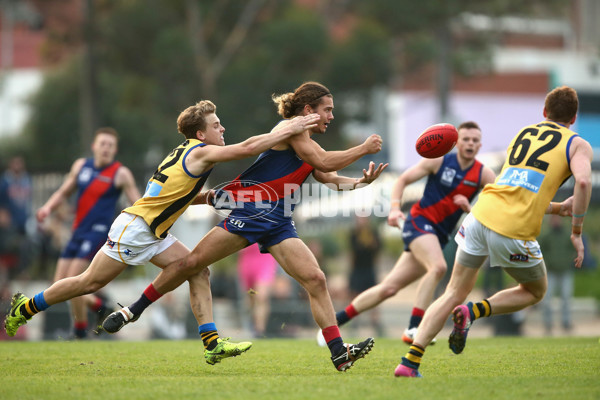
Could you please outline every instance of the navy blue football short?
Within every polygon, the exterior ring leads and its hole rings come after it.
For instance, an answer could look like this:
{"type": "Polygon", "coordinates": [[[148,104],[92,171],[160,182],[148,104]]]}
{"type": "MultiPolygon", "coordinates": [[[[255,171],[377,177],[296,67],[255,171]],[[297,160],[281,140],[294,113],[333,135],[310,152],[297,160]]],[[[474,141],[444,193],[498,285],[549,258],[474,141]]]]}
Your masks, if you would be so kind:
{"type": "Polygon", "coordinates": [[[60,256],[62,258],[70,259],[75,258],[79,258],[91,260],[106,241],[107,237],[107,232],[103,231],[89,231],[80,233],[75,232],[62,252],[60,256]]]}
{"type": "Polygon", "coordinates": [[[409,246],[412,241],[418,237],[427,234],[432,234],[436,235],[440,243],[442,250],[448,242],[448,235],[440,232],[436,229],[436,225],[424,217],[422,216],[413,217],[409,215],[406,220],[403,227],[402,236],[404,244],[404,251],[410,251],[409,246]]]}
{"type": "Polygon", "coordinates": [[[293,221],[291,217],[281,217],[270,214],[266,216],[256,216],[254,212],[248,211],[244,209],[236,209],[226,218],[217,225],[227,231],[246,238],[250,244],[258,243],[261,253],[268,253],[268,248],[279,243],[288,238],[299,238],[293,221]]]}

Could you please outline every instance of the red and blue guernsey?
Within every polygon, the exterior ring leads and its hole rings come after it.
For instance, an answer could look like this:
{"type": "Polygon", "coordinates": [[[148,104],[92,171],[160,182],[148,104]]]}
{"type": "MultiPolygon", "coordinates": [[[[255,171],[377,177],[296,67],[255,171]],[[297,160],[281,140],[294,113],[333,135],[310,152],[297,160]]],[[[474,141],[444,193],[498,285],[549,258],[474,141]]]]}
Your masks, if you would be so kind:
{"type": "Polygon", "coordinates": [[[256,217],[273,218],[290,217],[297,202],[297,194],[302,184],[312,172],[314,168],[299,158],[292,148],[284,150],[269,150],[261,154],[251,166],[231,182],[220,190],[227,194],[227,198],[217,196],[216,208],[220,208],[218,202],[221,207],[232,208],[237,211],[243,208],[247,213],[251,213],[256,217]]]}
{"type": "Polygon", "coordinates": [[[483,164],[477,160],[465,170],[461,169],[456,152],[444,156],[443,162],[436,174],[429,174],[422,199],[413,205],[404,225],[403,236],[406,247],[414,238],[426,233],[433,233],[437,235],[443,247],[448,242],[448,236],[455,228],[463,212],[461,208],[454,203],[453,197],[458,194],[465,195],[471,202],[480,190],[483,164]]]}
{"type": "Polygon", "coordinates": [[[88,158],[84,163],[77,176],[77,185],[78,191],[77,196],[76,213],[72,228],[73,232],[72,238],[62,253],[60,258],[84,258],[91,259],[105,241],[108,231],[115,216],[117,202],[121,194],[121,190],[115,186],[115,176],[122,163],[117,161],[100,168],[95,167],[93,158],[88,158]]]}
{"type": "Polygon", "coordinates": [[[298,237],[291,215],[299,199],[300,187],[314,168],[299,158],[292,148],[284,150],[269,150],[261,154],[251,166],[233,181],[217,192],[213,203],[216,208],[232,208],[231,212],[218,226],[230,232],[248,239],[249,244],[258,243],[262,253],[266,253],[270,247],[290,238],[298,237]]]}

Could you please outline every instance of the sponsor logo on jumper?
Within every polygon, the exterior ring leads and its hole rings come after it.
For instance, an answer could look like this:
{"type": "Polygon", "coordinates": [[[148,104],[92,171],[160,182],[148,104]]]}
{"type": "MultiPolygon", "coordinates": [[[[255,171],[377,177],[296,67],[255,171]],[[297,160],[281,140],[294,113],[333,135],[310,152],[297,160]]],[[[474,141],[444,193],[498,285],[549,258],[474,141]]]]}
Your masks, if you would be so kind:
{"type": "Polygon", "coordinates": [[[532,192],[537,193],[541,186],[544,179],[544,175],[536,171],[520,168],[515,168],[511,167],[506,169],[496,183],[499,185],[505,185],[517,187],[521,187],[532,192]]]}
{"type": "Polygon", "coordinates": [[[529,256],[528,255],[520,254],[511,254],[510,257],[510,261],[513,262],[526,262],[529,260],[529,256]]]}
{"type": "Polygon", "coordinates": [[[111,183],[112,181],[112,179],[110,177],[102,175],[99,175],[95,178],[98,180],[107,183],[111,183]]]}

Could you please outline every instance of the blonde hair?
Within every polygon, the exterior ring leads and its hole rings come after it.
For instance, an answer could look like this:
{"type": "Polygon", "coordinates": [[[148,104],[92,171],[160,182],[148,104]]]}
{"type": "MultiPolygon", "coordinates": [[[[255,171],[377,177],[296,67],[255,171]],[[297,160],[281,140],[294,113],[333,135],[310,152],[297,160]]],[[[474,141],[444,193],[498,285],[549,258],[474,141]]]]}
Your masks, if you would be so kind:
{"type": "Polygon", "coordinates": [[[216,113],[216,105],[208,100],[202,100],[192,106],[190,106],[180,113],[177,119],[178,132],[182,134],[187,138],[196,138],[196,133],[198,130],[202,131],[206,131],[206,115],[216,113]]]}
{"type": "Polygon", "coordinates": [[[321,102],[323,96],[333,97],[328,88],[317,82],[305,82],[293,92],[286,93],[281,95],[273,95],[272,99],[278,108],[278,114],[287,119],[301,114],[305,105],[309,105],[313,108],[316,108],[321,102]]]}

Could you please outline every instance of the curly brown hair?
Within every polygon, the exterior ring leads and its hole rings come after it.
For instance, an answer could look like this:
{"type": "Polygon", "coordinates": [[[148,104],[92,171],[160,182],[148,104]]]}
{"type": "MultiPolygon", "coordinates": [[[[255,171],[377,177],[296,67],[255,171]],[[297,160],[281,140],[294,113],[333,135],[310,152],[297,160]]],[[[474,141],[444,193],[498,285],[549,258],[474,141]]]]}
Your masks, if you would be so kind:
{"type": "Polygon", "coordinates": [[[323,96],[333,97],[327,87],[317,82],[305,82],[293,92],[286,93],[281,95],[273,95],[272,99],[278,108],[278,114],[287,119],[296,116],[301,115],[303,109],[305,105],[309,105],[313,108],[316,108],[321,102],[323,96]]]}

